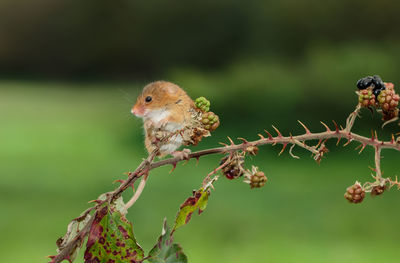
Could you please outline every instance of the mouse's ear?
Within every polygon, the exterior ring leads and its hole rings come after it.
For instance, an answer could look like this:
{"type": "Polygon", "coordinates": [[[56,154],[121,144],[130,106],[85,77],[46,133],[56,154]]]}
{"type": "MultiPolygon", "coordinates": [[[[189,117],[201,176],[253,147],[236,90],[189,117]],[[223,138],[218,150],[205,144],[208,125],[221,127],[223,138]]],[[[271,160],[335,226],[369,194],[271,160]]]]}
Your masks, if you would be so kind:
{"type": "Polygon", "coordinates": [[[179,92],[180,88],[176,85],[172,83],[168,83],[165,87],[167,93],[169,93],[171,95],[177,94],[179,92]]]}

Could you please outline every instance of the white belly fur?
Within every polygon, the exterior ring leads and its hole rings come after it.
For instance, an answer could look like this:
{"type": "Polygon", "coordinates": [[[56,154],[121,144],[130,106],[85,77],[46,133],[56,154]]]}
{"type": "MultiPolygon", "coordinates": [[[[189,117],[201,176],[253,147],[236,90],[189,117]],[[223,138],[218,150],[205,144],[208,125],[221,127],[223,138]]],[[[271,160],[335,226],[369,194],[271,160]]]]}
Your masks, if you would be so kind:
{"type": "MultiPolygon", "coordinates": [[[[169,154],[173,152],[182,145],[183,139],[181,135],[179,134],[175,134],[177,135],[172,136],[167,144],[165,144],[160,147],[160,151],[163,153],[169,154]]],[[[172,123],[167,123],[165,126],[165,130],[169,132],[174,132],[183,128],[183,125],[176,123],[174,123],[170,122],[172,123]]]]}
{"type": "MultiPolygon", "coordinates": [[[[169,154],[173,152],[182,145],[183,140],[182,135],[178,134],[173,136],[169,139],[168,143],[164,144],[160,147],[160,152],[163,154],[169,154]]],[[[163,123],[164,120],[170,115],[170,111],[163,110],[159,109],[161,110],[154,110],[151,112],[149,112],[145,118],[150,120],[154,123],[163,123]]],[[[172,122],[169,122],[164,126],[161,128],[171,133],[184,128],[182,124],[172,122]]]]}

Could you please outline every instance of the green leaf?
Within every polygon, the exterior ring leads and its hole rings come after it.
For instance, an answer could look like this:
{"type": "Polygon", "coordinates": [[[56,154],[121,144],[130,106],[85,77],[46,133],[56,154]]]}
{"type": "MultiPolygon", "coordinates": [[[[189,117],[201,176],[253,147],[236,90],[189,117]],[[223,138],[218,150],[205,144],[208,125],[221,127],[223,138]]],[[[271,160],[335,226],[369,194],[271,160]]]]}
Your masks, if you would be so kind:
{"type": "MultiPolygon", "coordinates": [[[[90,263],[94,262],[99,263],[126,263],[142,262],[144,255],[142,248],[138,245],[134,236],[132,224],[125,218],[125,211],[118,209],[116,205],[112,204],[112,205],[105,203],[97,211],[90,230],[84,257],[86,263],[90,263]]],[[[116,203],[120,208],[120,203],[117,199],[116,203]]]]}
{"type": "Polygon", "coordinates": [[[180,209],[176,217],[173,232],[180,227],[186,224],[190,221],[192,215],[198,208],[198,213],[201,214],[205,209],[207,205],[210,192],[209,188],[213,185],[211,184],[219,177],[215,177],[207,184],[203,187],[198,190],[193,192],[193,196],[189,197],[185,201],[180,207],[180,209]]]}
{"type": "Polygon", "coordinates": [[[170,230],[165,219],[164,218],[164,222],[161,235],[159,238],[157,243],[150,252],[147,260],[152,263],[187,263],[187,258],[185,254],[184,254],[180,245],[173,243],[173,238],[170,230]]]}

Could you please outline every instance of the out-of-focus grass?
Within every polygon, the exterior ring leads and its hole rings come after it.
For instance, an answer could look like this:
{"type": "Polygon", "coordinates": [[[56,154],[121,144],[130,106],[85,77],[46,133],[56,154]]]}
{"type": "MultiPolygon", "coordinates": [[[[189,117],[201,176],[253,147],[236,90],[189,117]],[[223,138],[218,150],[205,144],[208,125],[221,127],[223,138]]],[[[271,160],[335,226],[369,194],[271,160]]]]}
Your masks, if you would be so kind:
{"type": "MultiPolygon", "coordinates": [[[[88,206],[86,202],[95,198],[101,193],[113,189],[112,181],[124,177],[124,172],[134,169],[145,155],[142,144],[141,121],[130,116],[129,109],[140,87],[123,84],[94,89],[71,84],[2,82],[0,86],[0,206],[1,210],[0,225],[1,240],[0,249],[2,262],[46,262],[45,256],[55,253],[55,240],[64,234],[68,223],[88,206]],[[121,89],[131,95],[130,103],[121,89]]],[[[303,158],[297,161],[285,155],[277,157],[278,148],[267,146],[247,164],[254,163],[266,172],[270,182],[262,189],[251,189],[239,180],[229,181],[223,178],[216,182],[207,210],[200,216],[193,216],[191,222],[177,232],[175,240],[182,245],[191,262],[378,262],[397,262],[398,237],[399,193],[391,191],[378,198],[367,197],[364,203],[357,205],[348,204],[343,197],[344,189],[356,180],[371,180],[368,165],[373,165],[371,149],[360,156],[349,148],[331,152],[319,167],[306,153],[299,149],[295,152],[303,158]]],[[[153,171],[143,194],[127,216],[133,223],[136,237],[147,252],[151,248],[161,230],[162,219],[166,216],[171,224],[181,202],[201,183],[203,176],[217,164],[219,155],[201,158],[198,167],[193,160],[184,166],[179,165],[173,174],[167,174],[171,167],[163,167],[153,171]]],[[[255,140],[257,132],[270,125],[269,115],[281,101],[262,105],[266,112],[264,119],[249,120],[259,130],[248,130],[230,117],[224,120],[225,112],[217,112],[222,118],[221,128],[211,137],[204,140],[196,149],[214,145],[228,135],[243,135],[255,140]]],[[[398,157],[395,152],[385,152],[383,162],[385,175],[395,174],[398,157]]],[[[202,93],[213,102],[213,96],[202,93]]],[[[283,124],[288,119],[280,119],[283,124]]],[[[84,262],[81,258],[75,262],[84,262]]]]}

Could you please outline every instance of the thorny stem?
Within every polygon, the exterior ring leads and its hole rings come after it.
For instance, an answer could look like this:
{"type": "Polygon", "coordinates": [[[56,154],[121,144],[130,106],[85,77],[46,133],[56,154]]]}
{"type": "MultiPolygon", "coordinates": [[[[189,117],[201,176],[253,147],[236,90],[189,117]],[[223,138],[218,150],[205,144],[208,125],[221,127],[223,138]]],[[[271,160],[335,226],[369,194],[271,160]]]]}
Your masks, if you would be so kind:
{"type": "MultiPolygon", "coordinates": [[[[297,145],[317,155],[317,146],[323,141],[333,138],[339,139],[343,138],[348,140],[345,146],[354,141],[361,143],[363,148],[368,145],[375,148],[375,166],[377,179],[382,179],[380,165],[381,149],[392,149],[400,151],[400,144],[398,140],[385,141],[379,140],[375,136],[368,138],[351,132],[352,127],[357,117],[361,107],[358,105],[355,111],[351,113],[346,122],[346,127],[340,129],[335,123],[335,130],[331,130],[325,123],[322,123],[326,131],[318,133],[312,133],[304,124],[300,123],[306,130],[305,134],[296,136],[284,136],[274,127],[278,134],[275,138],[266,131],[268,136],[267,138],[260,134],[260,139],[253,141],[242,140],[242,143],[236,144],[229,138],[230,144],[222,147],[212,148],[190,153],[185,161],[192,159],[198,159],[202,156],[214,154],[231,154],[238,151],[245,151],[247,147],[254,146],[271,145],[282,144],[284,147],[281,152],[283,152],[287,144],[297,145]],[[318,145],[313,147],[308,146],[304,143],[311,140],[319,140],[318,145]]],[[[82,216],[78,217],[80,221],[84,220],[92,211],[98,208],[106,202],[110,203],[120,197],[122,193],[140,177],[145,176],[132,199],[127,203],[127,209],[139,198],[145,185],[148,174],[150,170],[169,164],[175,167],[177,163],[184,161],[179,157],[174,157],[154,162],[153,161],[158,151],[154,151],[144,160],[139,165],[134,172],[129,173],[128,179],[121,184],[118,188],[111,192],[107,193],[105,201],[96,200],[97,204],[91,208],[87,209],[82,216]]],[[[88,235],[92,221],[94,217],[92,217],[86,224],[76,237],[63,247],[57,256],[52,256],[52,263],[58,263],[69,257],[74,250],[82,244],[84,238],[88,235]]],[[[390,181],[391,184],[396,185],[400,188],[400,184],[397,180],[394,182],[390,181]]],[[[224,163],[214,170],[216,171],[222,168],[226,164],[224,163]]],[[[294,149],[292,145],[291,151],[294,149]]],[[[293,157],[294,155],[290,152],[293,157]]]]}
{"type": "Polygon", "coordinates": [[[380,163],[381,157],[381,148],[380,146],[376,146],[375,149],[375,165],[376,179],[377,181],[381,181],[382,179],[381,167],[380,163]]]}

